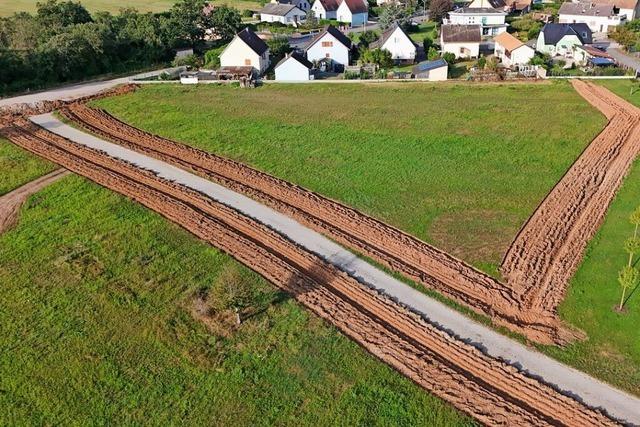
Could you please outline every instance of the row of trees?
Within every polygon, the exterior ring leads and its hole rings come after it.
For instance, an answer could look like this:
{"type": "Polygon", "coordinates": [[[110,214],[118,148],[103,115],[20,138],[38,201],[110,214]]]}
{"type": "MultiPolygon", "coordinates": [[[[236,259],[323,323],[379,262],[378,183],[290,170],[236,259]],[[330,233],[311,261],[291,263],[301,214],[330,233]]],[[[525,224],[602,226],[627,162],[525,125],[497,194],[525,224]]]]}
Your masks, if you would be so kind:
{"type": "Polygon", "coordinates": [[[640,225],[640,206],[630,215],[629,220],[634,228],[633,234],[625,241],[624,248],[628,255],[627,264],[619,271],[618,281],[622,289],[620,301],[618,305],[618,310],[622,311],[626,302],[627,293],[638,285],[640,278],[640,273],[634,262],[634,259],[636,255],[640,254],[640,237],[638,233],[640,225]]]}
{"type": "Polygon", "coordinates": [[[229,40],[241,28],[241,16],[237,10],[226,7],[219,7],[209,14],[204,13],[205,0],[182,0],[175,4],[170,11],[158,14],[140,13],[133,9],[124,9],[115,15],[105,12],[91,14],[78,2],[49,0],[45,3],[38,3],[35,14],[19,13],[7,18],[0,19],[0,95],[28,89],[36,89],[63,82],[82,79],[100,74],[124,72],[170,62],[176,48],[185,47],[201,48],[204,44],[205,30],[210,29],[224,40],[229,40]]]}

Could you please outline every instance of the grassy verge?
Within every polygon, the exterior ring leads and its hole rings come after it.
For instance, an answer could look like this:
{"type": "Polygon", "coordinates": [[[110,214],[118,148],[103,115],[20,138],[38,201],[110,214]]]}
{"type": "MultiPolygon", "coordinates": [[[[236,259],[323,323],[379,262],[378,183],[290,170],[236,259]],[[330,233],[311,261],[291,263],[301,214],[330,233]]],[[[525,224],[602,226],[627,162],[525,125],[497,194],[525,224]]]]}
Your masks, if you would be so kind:
{"type": "Polygon", "coordinates": [[[0,138],[0,173],[3,177],[0,181],[0,196],[9,192],[55,169],[55,165],[45,161],[17,147],[4,139],[0,138]]]}
{"type": "Polygon", "coordinates": [[[488,85],[484,86],[412,84],[362,85],[272,85],[249,91],[226,87],[201,86],[193,89],[179,86],[148,87],[128,96],[102,100],[98,104],[128,122],[152,132],[239,160],[353,206],[434,244],[493,274],[512,238],[537,205],[605,122],[604,118],[588,105],[564,82],[545,85],[488,85]]]}
{"type": "Polygon", "coordinates": [[[0,318],[0,425],[46,424],[167,424],[266,425],[280,424],[330,425],[337,419],[346,424],[375,425],[472,425],[471,421],[387,367],[238,263],[144,208],[74,175],[50,186],[30,199],[24,208],[19,226],[0,237],[0,286],[3,291],[0,318]],[[234,327],[234,308],[239,308],[246,320],[238,327],[234,327]]]}

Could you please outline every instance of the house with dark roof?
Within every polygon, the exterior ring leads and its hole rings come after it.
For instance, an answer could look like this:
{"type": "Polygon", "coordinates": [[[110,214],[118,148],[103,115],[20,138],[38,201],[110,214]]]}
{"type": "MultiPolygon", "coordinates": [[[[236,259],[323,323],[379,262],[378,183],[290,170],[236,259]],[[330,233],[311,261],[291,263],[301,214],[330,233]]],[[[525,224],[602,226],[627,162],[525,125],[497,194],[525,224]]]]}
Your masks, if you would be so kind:
{"type": "Polygon", "coordinates": [[[306,12],[310,11],[310,2],[307,0],[271,0],[271,3],[282,4],[289,4],[293,5],[306,12]]]}
{"type": "Polygon", "coordinates": [[[316,18],[321,19],[334,19],[340,22],[349,23],[353,26],[359,26],[367,23],[368,19],[368,4],[366,0],[315,0],[311,9],[314,13],[316,18]]]}
{"type": "Polygon", "coordinates": [[[575,47],[579,46],[592,44],[592,32],[588,25],[584,23],[573,23],[569,24],[565,23],[548,23],[543,27],[538,36],[536,44],[536,51],[554,56],[574,57],[575,47]]]}
{"type": "Polygon", "coordinates": [[[448,74],[448,63],[444,59],[440,58],[440,59],[429,61],[424,61],[419,63],[412,68],[412,73],[416,79],[426,79],[430,81],[438,81],[447,80],[448,74]]]}
{"type": "Polygon", "coordinates": [[[313,64],[307,60],[304,56],[296,52],[292,52],[291,54],[287,54],[284,58],[277,63],[275,67],[275,80],[280,81],[307,81],[313,78],[312,70],[313,68],[313,64]]]}
{"type": "Polygon", "coordinates": [[[308,60],[312,62],[317,61],[323,61],[333,66],[337,65],[341,68],[350,63],[350,55],[352,47],[351,40],[334,26],[329,25],[324,31],[316,35],[307,45],[304,49],[308,60]]]}
{"type": "Polygon", "coordinates": [[[620,25],[626,22],[626,15],[620,16],[615,10],[613,4],[600,4],[588,2],[564,2],[559,9],[559,23],[584,23],[588,25],[592,32],[608,32],[610,28],[620,25]]]}
{"type": "Polygon", "coordinates": [[[252,67],[257,74],[261,74],[269,67],[269,50],[267,44],[248,28],[239,32],[223,51],[220,55],[220,59],[221,67],[252,67]]]}
{"type": "Polygon", "coordinates": [[[261,22],[277,22],[287,25],[299,26],[297,25],[306,20],[306,12],[292,4],[268,3],[260,10],[260,18],[261,22]]]}
{"type": "Polygon", "coordinates": [[[377,40],[370,44],[369,49],[375,49],[377,48],[386,50],[390,52],[393,58],[396,63],[414,63],[416,56],[416,46],[412,39],[403,31],[401,27],[395,24],[382,33],[381,37],[377,40]]]}
{"type": "Polygon", "coordinates": [[[481,25],[477,24],[473,25],[458,25],[446,24],[441,26],[440,39],[440,45],[443,53],[449,52],[454,54],[456,58],[475,58],[479,56],[479,51],[480,43],[482,38],[481,33],[481,25]]]}

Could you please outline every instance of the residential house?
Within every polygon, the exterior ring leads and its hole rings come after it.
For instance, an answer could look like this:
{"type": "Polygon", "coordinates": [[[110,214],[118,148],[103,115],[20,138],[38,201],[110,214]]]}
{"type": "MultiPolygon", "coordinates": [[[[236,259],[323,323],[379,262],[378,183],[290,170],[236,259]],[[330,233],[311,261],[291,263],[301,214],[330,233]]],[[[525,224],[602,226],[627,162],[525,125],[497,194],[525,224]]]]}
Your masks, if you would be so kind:
{"type": "Polygon", "coordinates": [[[323,61],[328,62],[335,71],[340,71],[345,65],[349,65],[350,61],[350,54],[352,47],[351,40],[334,26],[329,25],[325,30],[314,37],[305,48],[305,52],[308,60],[312,62],[317,61],[323,61]]]}
{"type": "Polygon", "coordinates": [[[621,16],[625,16],[627,21],[630,21],[639,17],[640,17],[640,0],[592,0],[592,4],[593,3],[601,5],[605,4],[609,4],[614,6],[614,10],[617,14],[621,16]]]}
{"type": "Polygon", "coordinates": [[[416,58],[416,53],[417,49],[415,44],[411,38],[403,31],[401,27],[395,24],[383,32],[381,38],[370,44],[369,48],[374,49],[378,48],[387,50],[391,53],[392,57],[396,63],[413,63],[416,58]]]}
{"type": "Polygon", "coordinates": [[[614,10],[614,6],[610,4],[599,4],[588,2],[581,2],[577,3],[571,2],[564,2],[559,10],[559,23],[584,23],[588,25],[592,32],[608,32],[610,27],[614,27],[626,22],[626,15],[619,16],[614,10]]]}
{"type": "Polygon", "coordinates": [[[352,27],[366,24],[368,20],[368,4],[366,0],[315,0],[311,8],[318,19],[334,19],[340,22],[350,23],[352,27]]]}
{"type": "Polygon", "coordinates": [[[269,52],[267,44],[248,28],[246,28],[239,32],[223,51],[220,55],[220,63],[222,68],[227,67],[251,67],[257,73],[262,74],[269,67],[269,52]]]}
{"type": "Polygon", "coordinates": [[[340,3],[336,12],[338,21],[350,23],[352,27],[365,25],[368,20],[368,4],[366,0],[342,0],[340,3]]]}
{"type": "Polygon", "coordinates": [[[315,0],[312,5],[311,9],[317,19],[336,19],[337,15],[337,10],[339,6],[339,0],[315,0]]]}
{"type": "Polygon", "coordinates": [[[430,81],[440,81],[447,80],[448,74],[448,63],[443,59],[441,58],[436,60],[430,61],[425,61],[421,62],[414,66],[412,70],[413,74],[416,79],[426,79],[430,81]]]}
{"type": "Polygon", "coordinates": [[[587,24],[583,23],[568,24],[552,23],[548,23],[543,27],[538,36],[536,44],[536,51],[549,54],[553,56],[563,56],[572,57],[576,46],[580,46],[588,44],[592,44],[592,32],[587,24]]]}
{"type": "Polygon", "coordinates": [[[474,25],[478,24],[482,26],[482,36],[491,37],[506,31],[508,25],[506,24],[505,19],[508,13],[506,3],[502,0],[474,0],[472,3],[465,7],[458,8],[453,11],[449,12],[449,16],[445,23],[457,25],[474,25]]]}
{"type": "Polygon", "coordinates": [[[306,12],[294,5],[290,4],[268,3],[260,10],[260,20],[263,22],[278,22],[283,24],[296,26],[306,19],[306,12]]]}
{"type": "Polygon", "coordinates": [[[481,40],[481,25],[477,24],[473,25],[458,25],[446,24],[441,26],[440,41],[441,49],[443,53],[448,52],[453,53],[456,58],[475,58],[479,56],[479,48],[481,40]]]}
{"type": "Polygon", "coordinates": [[[280,81],[307,81],[313,79],[312,71],[313,64],[310,62],[303,56],[298,53],[294,52],[286,55],[281,61],[279,61],[275,67],[275,80],[280,81]]]}
{"type": "Polygon", "coordinates": [[[507,67],[528,64],[535,54],[535,50],[507,32],[504,32],[494,38],[494,55],[507,67]]]}
{"type": "Polygon", "coordinates": [[[505,0],[506,7],[506,11],[512,14],[523,15],[530,12],[531,8],[532,0],[505,0]]]}
{"type": "Polygon", "coordinates": [[[305,13],[309,11],[311,6],[309,1],[307,0],[271,0],[271,3],[282,4],[288,4],[293,5],[304,11],[305,11],[305,13]]]}
{"type": "Polygon", "coordinates": [[[587,64],[590,60],[598,58],[604,59],[615,62],[614,58],[606,52],[595,47],[588,45],[584,45],[575,47],[574,58],[579,62],[583,64],[587,64]]]}

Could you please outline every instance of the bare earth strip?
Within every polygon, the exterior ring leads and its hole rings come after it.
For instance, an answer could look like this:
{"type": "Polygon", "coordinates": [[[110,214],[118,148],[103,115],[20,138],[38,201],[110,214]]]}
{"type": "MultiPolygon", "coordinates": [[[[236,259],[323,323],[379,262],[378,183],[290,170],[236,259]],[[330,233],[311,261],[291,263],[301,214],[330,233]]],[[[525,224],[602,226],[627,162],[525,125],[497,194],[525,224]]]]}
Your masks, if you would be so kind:
{"type": "Polygon", "coordinates": [[[372,353],[425,388],[488,425],[548,425],[591,426],[616,424],[613,420],[519,371],[514,367],[490,357],[471,345],[459,340],[366,286],[329,263],[258,222],[196,191],[161,178],[151,172],[107,155],[103,152],[72,142],[23,120],[4,127],[0,131],[13,142],[30,151],[141,203],[180,225],[202,239],[228,253],[295,297],[302,304],[337,327],[372,353]]]}
{"type": "Polygon", "coordinates": [[[630,167],[640,150],[640,110],[607,90],[592,83],[575,80],[571,82],[580,95],[597,108],[609,119],[609,123],[587,148],[543,201],[519,233],[504,257],[502,265],[502,273],[524,304],[526,310],[542,311],[555,316],[557,306],[564,297],[569,282],[582,260],[585,248],[601,224],[608,208],[630,167]]]}
{"type": "Polygon", "coordinates": [[[70,173],[61,168],[46,175],[36,179],[0,197],[0,234],[4,233],[15,225],[18,219],[20,209],[26,201],[28,197],[44,188],[50,184],[68,175],[70,173]]]}
{"type": "Polygon", "coordinates": [[[235,161],[142,131],[118,120],[104,111],[91,108],[83,103],[71,104],[60,110],[63,115],[91,132],[116,143],[185,169],[260,201],[279,211],[283,212],[316,231],[324,233],[345,246],[358,251],[413,280],[439,292],[463,305],[492,318],[499,324],[523,334],[533,340],[545,343],[562,343],[573,337],[572,333],[562,329],[559,321],[554,317],[522,310],[519,301],[508,286],[479,271],[460,260],[391,226],[333,200],[235,161]]]}

